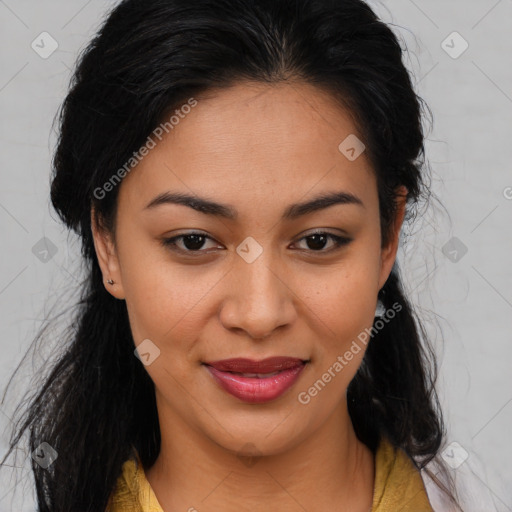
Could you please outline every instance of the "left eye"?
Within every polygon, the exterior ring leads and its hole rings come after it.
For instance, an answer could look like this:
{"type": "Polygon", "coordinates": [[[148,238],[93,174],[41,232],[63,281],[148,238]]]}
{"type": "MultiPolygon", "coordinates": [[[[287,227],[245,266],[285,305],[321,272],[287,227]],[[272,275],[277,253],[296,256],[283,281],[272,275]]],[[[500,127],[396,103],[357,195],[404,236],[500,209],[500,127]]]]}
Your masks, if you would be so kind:
{"type": "MultiPolygon", "coordinates": [[[[353,241],[349,238],[333,234],[333,233],[319,231],[308,235],[299,239],[299,242],[305,240],[310,249],[304,249],[314,252],[329,252],[347,244],[353,241]],[[329,238],[333,241],[331,248],[327,250],[323,250],[329,238]]],[[[213,238],[201,233],[188,233],[169,238],[163,239],[162,243],[165,247],[169,247],[173,250],[180,252],[191,253],[207,252],[204,250],[200,250],[206,240],[213,240],[213,238]],[[178,241],[183,243],[184,248],[179,246],[178,241]]]]}
{"type": "Polygon", "coordinates": [[[319,231],[310,234],[300,239],[299,242],[303,240],[309,240],[311,241],[306,243],[313,252],[330,252],[339,248],[351,242],[351,238],[344,237],[327,232],[323,232],[319,231]],[[322,250],[325,246],[326,240],[329,239],[333,240],[333,244],[330,249],[326,250],[322,250]]]}

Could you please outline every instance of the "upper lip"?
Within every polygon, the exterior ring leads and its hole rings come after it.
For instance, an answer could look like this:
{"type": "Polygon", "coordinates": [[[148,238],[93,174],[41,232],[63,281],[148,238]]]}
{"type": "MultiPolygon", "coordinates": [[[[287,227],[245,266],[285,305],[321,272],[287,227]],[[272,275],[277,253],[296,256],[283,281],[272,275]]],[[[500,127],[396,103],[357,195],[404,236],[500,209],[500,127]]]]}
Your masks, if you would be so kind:
{"type": "Polygon", "coordinates": [[[294,357],[278,356],[276,357],[270,357],[259,361],[246,358],[239,358],[227,359],[203,363],[222,371],[227,371],[239,373],[269,373],[297,367],[305,363],[307,361],[294,357]]]}

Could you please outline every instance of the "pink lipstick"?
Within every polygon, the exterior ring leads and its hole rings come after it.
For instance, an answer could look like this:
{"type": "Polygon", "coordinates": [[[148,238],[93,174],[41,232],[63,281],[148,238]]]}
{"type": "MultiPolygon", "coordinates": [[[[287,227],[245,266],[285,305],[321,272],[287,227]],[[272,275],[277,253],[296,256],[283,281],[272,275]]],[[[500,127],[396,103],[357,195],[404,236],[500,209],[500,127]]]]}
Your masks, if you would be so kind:
{"type": "Polygon", "coordinates": [[[251,403],[263,403],[279,397],[295,383],[304,368],[307,361],[297,358],[279,356],[257,361],[245,358],[228,359],[204,363],[218,384],[227,392],[243,401],[251,403]]]}

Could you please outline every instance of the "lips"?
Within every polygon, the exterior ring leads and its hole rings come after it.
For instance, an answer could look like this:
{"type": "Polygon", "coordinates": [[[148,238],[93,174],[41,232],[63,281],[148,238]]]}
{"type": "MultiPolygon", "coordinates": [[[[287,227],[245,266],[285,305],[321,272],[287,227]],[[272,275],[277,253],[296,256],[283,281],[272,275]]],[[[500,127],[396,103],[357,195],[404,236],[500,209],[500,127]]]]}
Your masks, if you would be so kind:
{"type": "Polygon", "coordinates": [[[305,362],[298,358],[280,356],[278,357],[273,357],[258,361],[244,358],[228,359],[205,363],[206,364],[220,371],[239,373],[264,374],[267,374],[297,367],[303,364],[305,362]]]}
{"type": "Polygon", "coordinates": [[[260,403],[272,400],[280,396],[295,383],[308,361],[297,358],[286,357],[282,356],[269,358],[259,361],[241,358],[223,360],[205,363],[204,364],[221,388],[242,401],[252,403],[260,403]]]}

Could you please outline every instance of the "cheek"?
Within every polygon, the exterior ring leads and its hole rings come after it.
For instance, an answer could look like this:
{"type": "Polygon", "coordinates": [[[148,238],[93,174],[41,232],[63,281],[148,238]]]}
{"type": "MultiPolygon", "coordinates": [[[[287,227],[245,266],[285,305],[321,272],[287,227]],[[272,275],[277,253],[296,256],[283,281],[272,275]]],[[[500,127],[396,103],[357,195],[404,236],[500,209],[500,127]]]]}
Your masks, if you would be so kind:
{"type": "Polygon", "coordinates": [[[341,335],[341,339],[346,339],[346,335],[351,335],[373,322],[378,290],[379,268],[379,260],[371,252],[366,255],[361,252],[354,252],[354,256],[344,261],[342,266],[335,268],[322,278],[319,285],[319,281],[311,282],[308,287],[310,290],[307,295],[308,306],[315,310],[326,326],[330,328],[334,334],[341,335]]]}
{"type": "Polygon", "coordinates": [[[373,324],[375,309],[375,273],[365,271],[364,266],[355,265],[339,273],[337,279],[326,280],[322,289],[317,291],[308,299],[307,308],[310,318],[318,317],[314,326],[316,342],[312,352],[312,362],[311,371],[300,390],[297,399],[302,404],[309,404],[313,409],[312,416],[319,421],[323,418],[326,410],[332,410],[339,402],[357,371],[364,356],[369,338],[368,334],[373,324]]]}
{"type": "Polygon", "coordinates": [[[347,362],[343,362],[344,374],[355,373],[364,355],[366,344],[361,342],[364,338],[365,328],[371,328],[373,322],[375,309],[374,304],[374,289],[372,284],[362,279],[356,279],[353,274],[350,279],[345,279],[330,293],[323,295],[321,301],[315,305],[315,309],[319,314],[323,328],[323,334],[318,339],[316,355],[321,371],[330,367],[337,361],[338,356],[342,356],[348,351],[352,351],[347,356],[347,362]]]}
{"type": "Polygon", "coordinates": [[[149,251],[134,250],[130,253],[126,252],[122,262],[122,276],[126,303],[132,332],[136,345],[145,339],[150,339],[156,344],[167,361],[171,364],[179,364],[179,359],[191,357],[194,344],[208,319],[214,313],[209,309],[211,294],[224,274],[220,270],[214,271],[207,266],[193,265],[180,265],[172,261],[164,249],[154,247],[149,251]]]}
{"type": "Polygon", "coordinates": [[[154,280],[146,272],[142,279],[135,277],[130,278],[130,286],[126,293],[126,302],[133,334],[135,341],[139,338],[151,338],[159,345],[179,342],[188,338],[187,333],[192,334],[199,326],[200,318],[197,311],[201,308],[200,299],[205,293],[201,287],[196,287],[189,281],[184,280],[180,273],[162,273],[154,280]]]}
{"type": "Polygon", "coordinates": [[[343,281],[337,294],[336,301],[338,305],[337,314],[333,314],[333,321],[339,328],[344,330],[348,333],[353,334],[355,330],[359,330],[373,320],[373,314],[375,310],[374,303],[376,299],[375,284],[375,278],[371,276],[371,273],[364,270],[359,269],[353,271],[349,277],[343,281]]]}
{"type": "Polygon", "coordinates": [[[317,333],[317,342],[312,356],[318,362],[315,366],[315,378],[320,378],[327,370],[336,375],[334,387],[338,387],[339,391],[346,388],[360,365],[370,338],[368,334],[373,324],[378,290],[379,266],[379,253],[369,246],[366,250],[354,251],[351,257],[344,260],[343,265],[333,270],[328,279],[324,277],[321,281],[321,287],[307,294],[306,311],[310,311],[309,316],[319,318],[314,329],[317,333]],[[312,310],[316,315],[311,315],[312,310]]]}
{"type": "Polygon", "coordinates": [[[198,353],[197,341],[204,329],[205,309],[207,302],[208,290],[212,288],[211,278],[198,279],[196,284],[188,278],[185,271],[181,272],[176,268],[173,269],[152,265],[142,277],[131,274],[129,290],[126,294],[126,300],[131,331],[136,345],[149,338],[158,348],[158,357],[145,368],[158,389],[172,402],[180,403],[184,401],[186,394],[176,394],[170,391],[178,389],[182,386],[186,388],[193,388],[193,375],[190,371],[191,367],[197,365],[198,353]]]}

